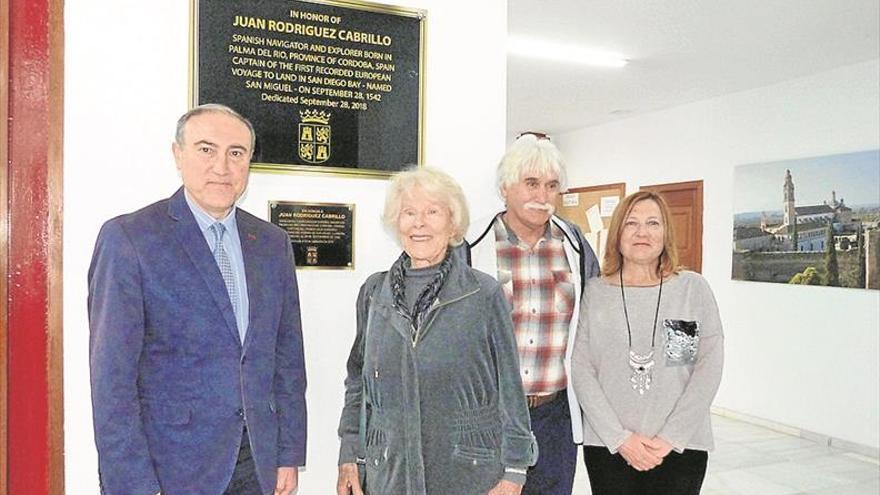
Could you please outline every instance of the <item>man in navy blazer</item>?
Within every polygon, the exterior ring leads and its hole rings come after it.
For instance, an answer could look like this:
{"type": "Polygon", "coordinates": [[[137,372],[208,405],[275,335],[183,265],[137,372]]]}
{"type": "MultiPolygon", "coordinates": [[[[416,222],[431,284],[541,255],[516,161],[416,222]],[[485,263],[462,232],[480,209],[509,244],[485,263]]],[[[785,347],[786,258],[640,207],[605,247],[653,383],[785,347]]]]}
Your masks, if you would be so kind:
{"type": "Polygon", "coordinates": [[[286,232],[237,208],[235,203],[245,189],[256,136],[250,123],[229,107],[203,104],[180,117],[172,150],[184,185],[172,197],[106,222],[99,234],[89,272],[90,367],[93,414],[102,494],[112,495],[240,495],[291,494],[297,487],[299,466],[304,466],[306,437],[305,376],[298,290],[291,246],[286,232]]]}

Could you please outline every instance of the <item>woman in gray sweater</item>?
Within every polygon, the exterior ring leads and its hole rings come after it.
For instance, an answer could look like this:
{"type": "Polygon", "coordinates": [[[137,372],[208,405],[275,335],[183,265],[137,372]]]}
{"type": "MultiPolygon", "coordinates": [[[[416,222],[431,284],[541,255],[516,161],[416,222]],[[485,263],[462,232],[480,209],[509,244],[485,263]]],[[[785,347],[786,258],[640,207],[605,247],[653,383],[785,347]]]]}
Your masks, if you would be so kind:
{"type": "Polygon", "coordinates": [[[585,291],[572,361],[572,382],[579,401],[583,405],[585,458],[593,495],[699,494],[704,477],[709,449],[714,449],[709,410],[721,379],[723,356],[723,334],[716,302],[706,280],[698,274],[680,269],[668,205],[655,193],[643,191],[628,196],[618,206],[612,218],[601,276],[590,280],[585,291]]]}
{"type": "Polygon", "coordinates": [[[509,307],[500,285],[492,277],[468,267],[449,245],[460,244],[468,225],[467,207],[460,187],[446,174],[428,167],[399,173],[390,183],[384,213],[385,226],[399,241],[404,251],[388,271],[370,275],[358,296],[356,338],[349,357],[344,407],[338,431],[341,439],[337,495],[362,495],[357,463],[362,463],[368,495],[520,495],[527,468],[536,461],[537,451],[519,373],[518,358],[509,307]]]}

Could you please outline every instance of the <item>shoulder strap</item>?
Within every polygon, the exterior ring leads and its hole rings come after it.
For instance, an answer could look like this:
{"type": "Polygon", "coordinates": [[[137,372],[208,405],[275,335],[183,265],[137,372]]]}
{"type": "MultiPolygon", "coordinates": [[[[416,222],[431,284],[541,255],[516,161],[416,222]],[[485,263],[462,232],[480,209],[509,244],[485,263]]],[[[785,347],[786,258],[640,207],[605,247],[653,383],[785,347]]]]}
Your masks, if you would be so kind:
{"type": "Polygon", "coordinates": [[[472,258],[471,254],[473,246],[475,246],[480,243],[483,239],[493,228],[500,215],[502,215],[506,212],[503,211],[495,215],[482,232],[473,242],[469,242],[465,241],[466,251],[466,261],[468,266],[472,266],[472,258]]]}
{"type": "Polygon", "coordinates": [[[560,217],[559,222],[551,216],[551,221],[557,224],[565,237],[572,245],[578,256],[578,262],[580,275],[581,289],[581,294],[585,289],[587,279],[586,276],[586,251],[585,246],[581,243],[586,241],[585,239],[575,231],[576,226],[574,226],[560,217]],[[567,227],[573,231],[570,236],[566,227],[567,227]]]}
{"type": "Polygon", "coordinates": [[[492,228],[497,217],[498,216],[494,217],[493,218],[493,219],[487,226],[483,231],[473,242],[469,243],[468,242],[469,246],[473,246],[477,244],[482,241],[482,240],[489,232],[492,228]]]}

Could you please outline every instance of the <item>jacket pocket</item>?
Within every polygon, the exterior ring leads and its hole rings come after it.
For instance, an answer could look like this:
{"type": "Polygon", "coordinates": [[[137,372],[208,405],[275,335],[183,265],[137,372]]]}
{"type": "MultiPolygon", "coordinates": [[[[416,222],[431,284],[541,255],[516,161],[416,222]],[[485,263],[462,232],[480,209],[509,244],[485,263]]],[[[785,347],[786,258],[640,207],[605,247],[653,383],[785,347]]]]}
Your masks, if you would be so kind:
{"type": "Polygon", "coordinates": [[[699,322],[686,320],[674,319],[664,319],[663,324],[666,334],[665,354],[667,366],[672,366],[691,365],[695,363],[698,355],[700,333],[699,322]]]}
{"type": "Polygon", "coordinates": [[[499,462],[497,449],[492,448],[455,444],[452,453],[453,458],[457,458],[474,465],[491,463],[495,464],[499,462]]]}
{"type": "Polygon", "coordinates": [[[475,465],[484,464],[496,464],[500,462],[501,429],[498,407],[494,405],[460,412],[453,422],[454,439],[452,451],[452,458],[465,461],[469,464],[475,465]]]}

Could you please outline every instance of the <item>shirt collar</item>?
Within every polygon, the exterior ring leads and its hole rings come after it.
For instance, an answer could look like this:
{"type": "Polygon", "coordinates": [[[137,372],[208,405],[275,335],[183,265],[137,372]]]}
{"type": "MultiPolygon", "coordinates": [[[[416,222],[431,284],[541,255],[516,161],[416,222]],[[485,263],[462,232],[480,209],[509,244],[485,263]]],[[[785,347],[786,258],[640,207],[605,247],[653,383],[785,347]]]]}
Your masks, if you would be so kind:
{"type": "Polygon", "coordinates": [[[216,222],[222,223],[228,232],[233,232],[237,233],[237,225],[234,205],[227,216],[222,219],[217,220],[202,209],[191,197],[188,191],[184,188],[184,193],[186,201],[197,222],[203,234],[216,222]]]}
{"type": "MultiPolygon", "coordinates": [[[[561,230],[551,219],[551,220],[546,223],[545,230],[541,238],[538,242],[538,244],[544,241],[549,241],[552,239],[560,239],[564,236],[561,230]]],[[[516,245],[520,242],[518,237],[505,221],[503,213],[499,214],[498,218],[506,233],[507,239],[512,245],[516,245]]]]}

